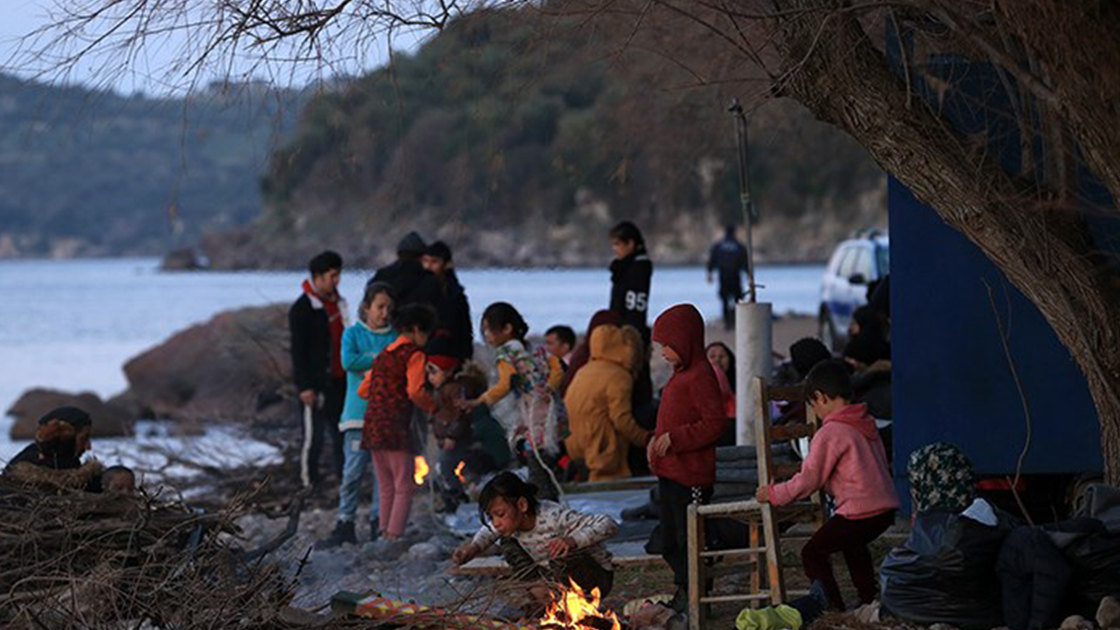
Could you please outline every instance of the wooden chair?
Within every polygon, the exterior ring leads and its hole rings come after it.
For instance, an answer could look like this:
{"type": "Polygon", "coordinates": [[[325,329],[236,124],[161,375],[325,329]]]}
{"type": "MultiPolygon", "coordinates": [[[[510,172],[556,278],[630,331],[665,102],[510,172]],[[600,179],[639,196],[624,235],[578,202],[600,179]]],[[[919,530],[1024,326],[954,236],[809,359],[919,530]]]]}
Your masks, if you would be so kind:
{"type": "MultiPolygon", "coordinates": [[[[701,630],[706,610],[709,604],[742,601],[756,608],[763,601],[775,606],[787,600],[782,571],[779,524],[798,522],[814,522],[818,528],[824,522],[825,510],[823,492],[816,492],[809,500],[778,508],[752,500],[718,504],[689,506],[687,520],[689,588],[689,622],[691,630],[701,630]],[[717,596],[707,594],[708,563],[720,559],[745,558],[753,563],[749,592],[717,596]],[[728,518],[744,522],[748,525],[747,547],[734,549],[706,550],[705,521],[713,518],[728,518]]],[[[811,438],[819,426],[819,421],[807,407],[805,424],[773,426],[770,413],[771,401],[797,402],[805,399],[800,386],[787,387],[770,386],[760,377],[750,384],[757,404],[755,428],[759,485],[768,485],[791,476],[797,472],[799,465],[776,465],[772,456],[772,448],[775,443],[811,438]]]]}

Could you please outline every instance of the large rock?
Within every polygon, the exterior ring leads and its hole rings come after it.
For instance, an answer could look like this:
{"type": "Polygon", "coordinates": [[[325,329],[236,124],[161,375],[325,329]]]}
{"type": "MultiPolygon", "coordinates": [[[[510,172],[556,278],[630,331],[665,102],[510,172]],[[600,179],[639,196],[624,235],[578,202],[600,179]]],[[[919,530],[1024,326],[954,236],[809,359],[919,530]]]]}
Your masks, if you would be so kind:
{"type": "Polygon", "coordinates": [[[220,313],[204,324],[194,326],[177,333],[161,344],[129,360],[123,368],[130,385],[129,396],[155,417],[195,422],[240,422],[278,419],[293,413],[294,388],[291,384],[291,370],[286,303],[260,307],[249,307],[220,313]]]}
{"type": "Polygon", "coordinates": [[[10,437],[14,440],[33,440],[39,418],[52,409],[62,406],[75,406],[83,409],[89,413],[93,420],[93,437],[110,437],[129,436],[133,434],[136,415],[132,410],[114,400],[108,402],[102,401],[95,393],[85,392],[75,394],[54,390],[37,388],[26,391],[6,412],[15,419],[10,431],[10,437]]]}

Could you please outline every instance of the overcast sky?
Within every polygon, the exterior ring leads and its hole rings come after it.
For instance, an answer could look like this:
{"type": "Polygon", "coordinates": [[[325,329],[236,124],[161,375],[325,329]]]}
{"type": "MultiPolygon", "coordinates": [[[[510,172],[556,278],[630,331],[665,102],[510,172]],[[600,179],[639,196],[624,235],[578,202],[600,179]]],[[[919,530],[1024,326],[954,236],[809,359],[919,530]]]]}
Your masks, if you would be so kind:
{"type": "MultiPolygon", "coordinates": [[[[186,83],[181,75],[169,72],[169,67],[175,60],[175,52],[186,38],[177,36],[163,42],[158,46],[145,47],[144,55],[123,71],[106,72],[105,66],[94,61],[78,66],[71,75],[60,78],[64,82],[111,88],[123,93],[143,92],[149,94],[169,94],[181,91],[186,83]]],[[[44,80],[60,80],[58,76],[37,76],[38,69],[21,53],[19,41],[21,37],[50,24],[48,10],[61,0],[0,0],[3,15],[0,19],[0,71],[28,78],[40,78],[44,80]]],[[[308,65],[282,68],[282,73],[271,78],[275,82],[296,87],[318,78],[326,78],[337,72],[352,75],[359,74],[384,64],[387,58],[386,47],[382,45],[364,49],[362,60],[350,59],[333,60],[333,68],[312,67],[308,65]]],[[[414,50],[423,34],[404,34],[396,36],[393,47],[398,50],[414,50]]],[[[229,74],[235,79],[268,78],[259,74],[253,77],[247,76],[252,65],[247,61],[235,61],[229,74]]],[[[225,78],[216,71],[202,77],[202,86],[213,80],[225,78]]]]}

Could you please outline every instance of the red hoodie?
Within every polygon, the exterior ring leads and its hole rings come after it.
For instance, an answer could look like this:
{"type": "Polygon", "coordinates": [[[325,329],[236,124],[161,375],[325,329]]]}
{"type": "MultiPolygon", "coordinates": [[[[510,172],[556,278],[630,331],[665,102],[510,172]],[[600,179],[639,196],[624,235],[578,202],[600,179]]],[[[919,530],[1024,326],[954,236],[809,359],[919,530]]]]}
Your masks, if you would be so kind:
{"type": "Polygon", "coordinates": [[[727,419],[717,378],[704,350],[704,322],[698,310],[689,303],[673,307],[661,314],[653,326],[652,341],[669,347],[679,355],[681,362],[662,392],[654,437],[669,433],[671,442],[668,454],[651,462],[651,468],[656,475],[690,487],[708,487],[715,483],[715,447],[724,429],[727,419]]]}

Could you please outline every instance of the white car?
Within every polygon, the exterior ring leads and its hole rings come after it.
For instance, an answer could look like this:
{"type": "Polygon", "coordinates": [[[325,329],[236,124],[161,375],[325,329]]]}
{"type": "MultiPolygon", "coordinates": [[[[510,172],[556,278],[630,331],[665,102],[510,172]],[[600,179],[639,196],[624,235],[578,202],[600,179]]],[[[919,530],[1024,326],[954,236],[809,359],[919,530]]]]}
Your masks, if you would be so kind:
{"type": "Polygon", "coordinates": [[[840,350],[847,340],[849,326],[854,311],[867,303],[868,285],[878,280],[889,273],[889,238],[884,234],[873,230],[839,243],[831,257],[822,280],[819,314],[819,336],[823,343],[834,351],[840,350]]]}

